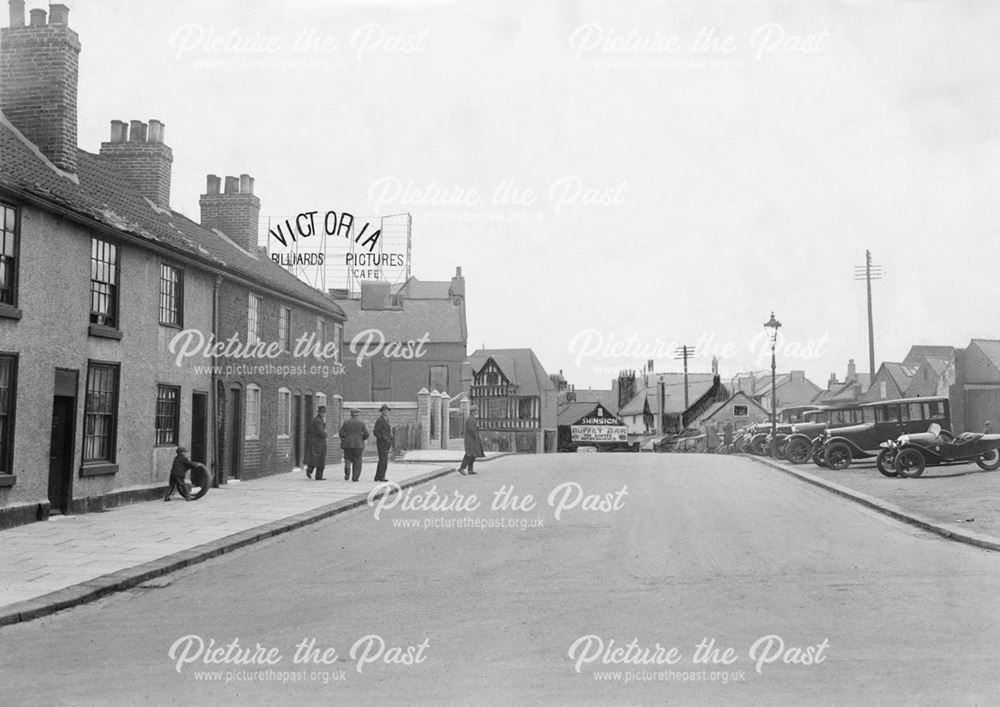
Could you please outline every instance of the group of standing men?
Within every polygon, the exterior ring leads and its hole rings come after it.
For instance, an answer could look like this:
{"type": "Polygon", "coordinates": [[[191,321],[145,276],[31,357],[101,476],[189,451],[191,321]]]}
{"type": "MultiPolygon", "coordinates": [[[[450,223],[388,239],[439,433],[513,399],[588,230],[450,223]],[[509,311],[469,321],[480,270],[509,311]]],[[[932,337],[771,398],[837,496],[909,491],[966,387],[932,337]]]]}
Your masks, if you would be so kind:
{"type": "MultiPolygon", "coordinates": [[[[344,421],[339,430],[344,461],[344,480],[359,482],[362,468],[362,460],[365,442],[370,435],[364,421],[359,418],[360,410],[352,408],[349,419],[344,421]]],[[[325,480],[323,475],[327,456],[326,406],[319,406],[316,417],[310,423],[306,433],[306,447],[305,460],[307,477],[312,478],[315,470],[315,480],[325,480]]],[[[380,407],[380,415],[375,423],[374,428],[378,458],[374,481],[385,482],[389,458],[394,439],[394,432],[387,416],[391,409],[386,403],[380,407]]],[[[465,422],[464,435],[464,456],[458,471],[462,475],[479,473],[474,470],[474,460],[485,456],[481,442],[476,417],[477,406],[473,405],[465,422]]]]}
{"type": "MultiPolygon", "coordinates": [[[[344,461],[344,480],[359,481],[362,469],[362,461],[365,442],[370,435],[366,425],[359,417],[360,411],[355,408],[350,410],[350,416],[340,427],[339,434],[344,461]]],[[[315,470],[315,480],[325,480],[324,473],[327,451],[327,438],[325,416],[327,407],[319,406],[316,416],[310,423],[306,433],[306,447],[305,460],[307,477],[312,478],[315,470]]],[[[374,426],[378,458],[374,481],[379,482],[388,481],[386,473],[394,435],[388,416],[391,409],[386,403],[380,407],[380,415],[374,426]]]]}

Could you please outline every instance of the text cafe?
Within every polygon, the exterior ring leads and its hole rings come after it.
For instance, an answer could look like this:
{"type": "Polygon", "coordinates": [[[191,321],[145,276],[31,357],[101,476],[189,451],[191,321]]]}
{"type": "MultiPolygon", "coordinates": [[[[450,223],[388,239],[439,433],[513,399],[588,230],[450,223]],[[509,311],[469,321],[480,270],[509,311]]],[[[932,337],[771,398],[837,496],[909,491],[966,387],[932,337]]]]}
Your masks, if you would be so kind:
{"type": "Polygon", "coordinates": [[[580,447],[593,447],[603,450],[628,447],[627,427],[622,420],[608,411],[601,403],[585,402],[571,402],[560,412],[558,418],[558,451],[574,451],[580,447]]]}

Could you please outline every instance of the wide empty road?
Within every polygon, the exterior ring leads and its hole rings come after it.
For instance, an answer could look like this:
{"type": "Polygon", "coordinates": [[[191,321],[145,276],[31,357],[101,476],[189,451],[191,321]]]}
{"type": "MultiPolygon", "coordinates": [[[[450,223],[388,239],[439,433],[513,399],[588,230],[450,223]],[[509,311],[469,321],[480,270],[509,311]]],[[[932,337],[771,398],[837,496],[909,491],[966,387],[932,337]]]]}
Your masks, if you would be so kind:
{"type": "Polygon", "coordinates": [[[32,623],[0,628],[0,692],[4,704],[141,705],[293,704],[556,704],[994,705],[1000,703],[1000,556],[915,530],[746,459],[695,455],[579,455],[517,456],[482,465],[480,476],[439,478],[432,486],[452,507],[427,502],[431,483],[411,490],[409,505],[358,510],[156,580],[142,587],[32,623]]]}

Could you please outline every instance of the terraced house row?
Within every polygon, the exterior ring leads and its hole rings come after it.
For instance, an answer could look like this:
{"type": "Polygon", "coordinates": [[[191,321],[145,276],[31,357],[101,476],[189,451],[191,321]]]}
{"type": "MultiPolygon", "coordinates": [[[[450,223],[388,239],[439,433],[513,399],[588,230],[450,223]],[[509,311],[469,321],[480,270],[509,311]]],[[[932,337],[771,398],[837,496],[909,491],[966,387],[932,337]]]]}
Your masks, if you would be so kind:
{"type": "MultiPolygon", "coordinates": [[[[23,0],[11,0],[10,26],[0,30],[0,527],[48,517],[53,512],[77,512],[155,496],[162,492],[177,444],[190,447],[193,459],[207,463],[220,481],[291,469],[303,454],[304,428],[318,406],[343,392],[343,375],[337,375],[345,315],[335,301],[292,276],[258,252],[257,235],[260,205],[251,176],[225,177],[208,176],[198,224],[170,208],[172,154],[161,121],[111,120],[110,136],[96,155],[77,147],[77,94],[79,42],[64,4],[33,11],[25,22],[23,0]],[[249,360],[218,347],[203,355],[212,339],[274,345],[275,357],[249,360]],[[334,356],[297,356],[292,353],[300,340],[334,352],[334,356]]],[[[340,457],[336,444],[330,444],[330,464],[340,457]]]]}

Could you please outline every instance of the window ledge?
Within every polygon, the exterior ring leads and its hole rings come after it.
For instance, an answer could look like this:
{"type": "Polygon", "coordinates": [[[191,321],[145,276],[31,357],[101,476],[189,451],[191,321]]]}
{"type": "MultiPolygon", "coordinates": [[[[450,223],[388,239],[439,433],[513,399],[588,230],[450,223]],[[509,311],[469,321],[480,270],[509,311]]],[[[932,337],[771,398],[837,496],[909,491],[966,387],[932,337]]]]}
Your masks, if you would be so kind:
{"type": "Polygon", "coordinates": [[[183,325],[179,324],[160,321],[159,325],[168,328],[179,329],[177,330],[183,329],[183,325]]]}
{"type": "Polygon", "coordinates": [[[0,474],[0,488],[6,488],[14,486],[16,483],[17,478],[16,475],[10,474],[0,474]]]}
{"type": "Polygon", "coordinates": [[[81,466],[80,471],[80,477],[88,477],[108,475],[113,475],[117,473],[119,468],[117,464],[105,463],[99,463],[95,464],[90,464],[81,466]]]}
{"type": "Polygon", "coordinates": [[[122,332],[118,329],[106,326],[94,324],[90,324],[88,332],[89,336],[103,338],[118,340],[122,340],[122,332]]]}
{"type": "Polygon", "coordinates": [[[6,304],[0,304],[0,318],[4,318],[20,320],[22,316],[22,311],[18,308],[12,305],[6,304]]]}

